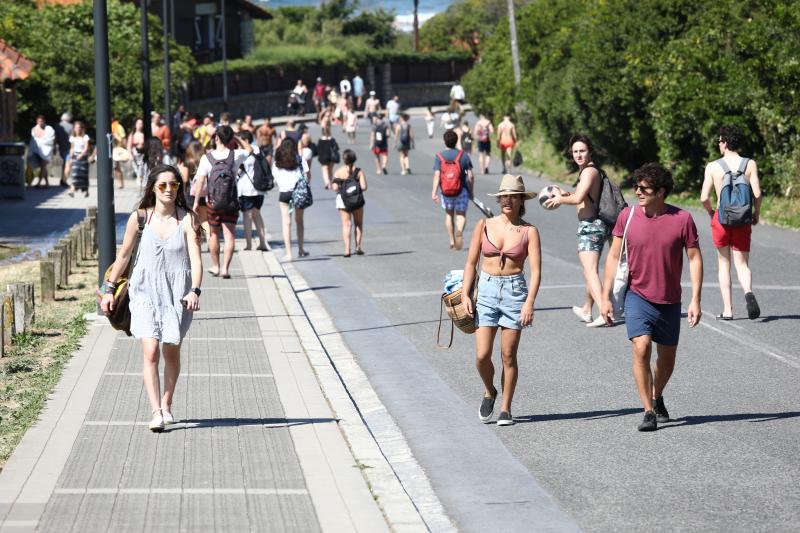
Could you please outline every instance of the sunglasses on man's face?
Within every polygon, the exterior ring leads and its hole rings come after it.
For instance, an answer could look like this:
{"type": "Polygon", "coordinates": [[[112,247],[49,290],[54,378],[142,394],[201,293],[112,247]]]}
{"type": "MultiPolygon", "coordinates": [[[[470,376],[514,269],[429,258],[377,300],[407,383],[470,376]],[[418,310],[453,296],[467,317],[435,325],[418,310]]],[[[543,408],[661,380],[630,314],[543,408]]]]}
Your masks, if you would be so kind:
{"type": "Polygon", "coordinates": [[[641,191],[643,193],[647,195],[652,195],[655,191],[656,190],[652,187],[636,184],[633,191],[637,192],[641,191]]]}
{"type": "Polygon", "coordinates": [[[168,188],[171,192],[173,190],[177,191],[180,186],[180,183],[176,182],[161,182],[155,185],[161,192],[165,192],[168,188]]]}

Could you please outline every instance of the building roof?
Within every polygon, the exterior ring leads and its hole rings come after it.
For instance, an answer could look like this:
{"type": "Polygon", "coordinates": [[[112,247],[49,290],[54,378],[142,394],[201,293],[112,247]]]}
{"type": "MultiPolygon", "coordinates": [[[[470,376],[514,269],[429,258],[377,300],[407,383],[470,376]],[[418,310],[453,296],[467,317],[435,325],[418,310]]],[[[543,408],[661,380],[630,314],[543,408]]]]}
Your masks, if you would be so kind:
{"type": "Polygon", "coordinates": [[[261,6],[256,3],[252,2],[248,0],[233,0],[234,3],[239,5],[243,9],[248,12],[251,16],[257,19],[263,19],[268,20],[273,18],[272,14],[261,6]]]}
{"type": "Polygon", "coordinates": [[[33,62],[8,45],[4,40],[0,39],[0,82],[8,80],[15,81],[27,79],[33,67],[33,62]]]}

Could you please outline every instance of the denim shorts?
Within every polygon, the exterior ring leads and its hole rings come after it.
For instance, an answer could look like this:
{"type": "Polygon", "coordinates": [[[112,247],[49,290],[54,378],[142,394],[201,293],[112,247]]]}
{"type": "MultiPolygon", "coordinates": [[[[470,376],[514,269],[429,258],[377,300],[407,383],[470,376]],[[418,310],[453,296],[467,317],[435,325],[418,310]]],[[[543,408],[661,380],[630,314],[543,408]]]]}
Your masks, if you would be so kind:
{"type": "Polygon", "coordinates": [[[631,339],[648,334],[655,343],[667,346],[676,346],[679,342],[681,319],[681,303],[667,304],[657,304],[651,302],[629,289],[625,298],[625,319],[628,338],[631,339]]]}
{"type": "Polygon", "coordinates": [[[609,234],[608,228],[604,222],[598,218],[579,220],[577,233],[578,249],[579,252],[585,252],[587,251],[601,253],[609,234]]]}
{"type": "Polygon", "coordinates": [[[466,212],[469,204],[470,203],[468,187],[463,187],[459,195],[452,197],[445,196],[441,191],[441,187],[438,192],[441,200],[441,207],[446,210],[452,210],[458,213],[462,213],[466,212]]]}
{"type": "Polygon", "coordinates": [[[476,307],[476,326],[481,327],[501,327],[520,330],[522,326],[520,320],[521,309],[528,295],[528,290],[524,274],[520,273],[508,276],[494,276],[481,272],[479,280],[476,307]]]}

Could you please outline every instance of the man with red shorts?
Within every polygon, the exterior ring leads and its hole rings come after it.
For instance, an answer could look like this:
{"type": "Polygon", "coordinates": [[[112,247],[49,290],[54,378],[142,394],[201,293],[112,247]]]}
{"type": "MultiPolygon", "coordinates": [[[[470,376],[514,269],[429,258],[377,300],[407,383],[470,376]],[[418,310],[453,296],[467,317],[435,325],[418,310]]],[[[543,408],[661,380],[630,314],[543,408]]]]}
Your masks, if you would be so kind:
{"type": "Polygon", "coordinates": [[[709,163],[706,168],[700,199],[711,218],[712,240],[718,254],[719,283],[723,302],[723,310],[715,319],[722,320],[731,320],[733,316],[731,290],[730,262],[732,255],[738,279],[744,291],[748,317],[752,320],[760,317],[760,309],[752,290],[752,275],[748,264],[751,241],[752,226],[758,223],[762,198],[756,161],[739,156],[738,151],[743,141],[741,132],[737,126],[724,126],[720,128],[718,143],[722,158],[709,163]],[[751,188],[753,201],[752,225],[725,226],[721,224],[718,213],[720,194],[726,172],[740,168],[744,166],[744,178],[751,188]],[[716,193],[717,200],[716,209],[712,208],[709,198],[712,186],[716,193]]]}
{"type": "Polygon", "coordinates": [[[517,143],[517,135],[515,125],[511,120],[510,115],[504,115],[502,122],[497,126],[497,140],[501,155],[502,165],[503,163],[502,171],[504,174],[510,171],[512,163],[514,149],[517,143]]]}
{"type": "Polygon", "coordinates": [[[390,134],[390,126],[386,121],[382,112],[378,112],[373,118],[373,124],[370,135],[370,147],[375,157],[376,163],[376,174],[388,174],[387,168],[388,162],[388,142],[390,134]]]}

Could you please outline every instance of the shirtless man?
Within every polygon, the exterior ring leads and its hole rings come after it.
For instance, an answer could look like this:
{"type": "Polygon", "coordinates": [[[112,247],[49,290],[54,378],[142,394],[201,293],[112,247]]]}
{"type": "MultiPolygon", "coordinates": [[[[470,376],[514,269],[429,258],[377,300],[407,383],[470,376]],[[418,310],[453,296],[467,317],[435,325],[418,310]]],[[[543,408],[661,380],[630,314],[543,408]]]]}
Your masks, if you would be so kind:
{"type": "Polygon", "coordinates": [[[479,167],[484,174],[488,175],[491,157],[491,142],[490,138],[494,131],[492,123],[484,114],[480,114],[477,122],[474,128],[473,137],[477,142],[477,147],[479,155],[479,167]]]}
{"type": "Polygon", "coordinates": [[[517,135],[514,123],[510,120],[510,115],[504,115],[502,122],[498,125],[497,130],[498,147],[500,148],[503,167],[502,171],[505,175],[510,168],[513,157],[513,152],[517,142],[517,135]]]}
{"type": "Polygon", "coordinates": [[[578,220],[577,236],[578,254],[585,281],[585,301],[582,307],[572,306],[573,312],[588,327],[602,327],[607,324],[602,315],[592,321],[592,309],[595,304],[599,307],[603,293],[599,273],[599,263],[603,248],[611,229],[598,216],[598,204],[602,183],[600,171],[593,161],[593,148],[590,139],[583,135],[574,135],[570,141],[570,153],[579,170],[579,175],[576,191],[569,193],[558,187],[560,194],[545,202],[544,207],[551,209],[563,204],[576,205],[578,220]]]}
{"type": "Polygon", "coordinates": [[[719,131],[718,145],[722,158],[711,162],[706,166],[700,199],[711,219],[712,241],[718,253],[718,275],[723,304],[722,312],[715,318],[719,320],[729,320],[733,319],[731,288],[730,263],[732,254],[739,282],[744,292],[748,317],[752,320],[760,317],[760,309],[752,290],[752,275],[748,264],[752,230],[752,226],[758,223],[762,198],[757,165],[754,160],[740,156],[738,151],[743,141],[741,132],[737,126],[722,126],[719,131]],[[752,191],[752,224],[733,226],[723,226],[720,221],[718,212],[720,191],[727,171],[735,172],[744,168],[744,177],[752,191]],[[711,207],[710,196],[712,185],[716,194],[716,209],[711,207]]]}
{"type": "Polygon", "coordinates": [[[380,101],[376,96],[374,89],[369,92],[369,97],[365,103],[365,110],[367,119],[372,123],[373,121],[373,117],[377,116],[381,112],[381,108],[380,101]]]}
{"type": "Polygon", "coordinates": [[[273,142],[276,132],[275,128],[271,124],[271,119],[268,115],[264,120],[263,124],[256,130],[256,141],[260,151],[264,154],[266,159],[270,165],[272,164],[273,146],[273,142]]]}

